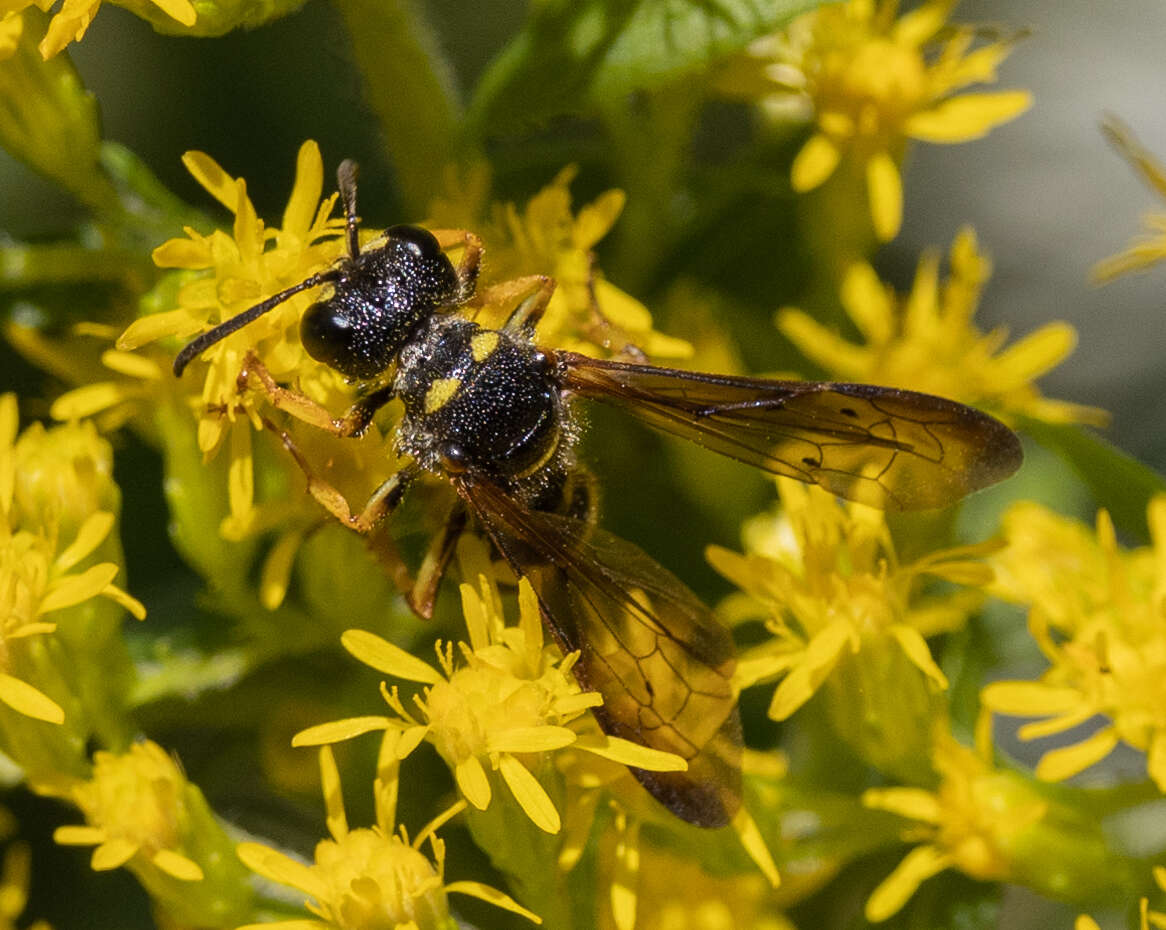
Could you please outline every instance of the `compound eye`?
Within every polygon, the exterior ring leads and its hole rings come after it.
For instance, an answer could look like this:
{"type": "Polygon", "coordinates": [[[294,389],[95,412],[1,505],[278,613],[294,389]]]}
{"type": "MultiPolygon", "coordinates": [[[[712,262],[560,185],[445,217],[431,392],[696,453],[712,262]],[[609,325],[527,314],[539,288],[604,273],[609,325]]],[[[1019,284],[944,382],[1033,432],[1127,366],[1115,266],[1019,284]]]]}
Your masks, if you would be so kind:
{"type": "Polygon", "coordinates": [[[408,225],[397,225],[389,228],[386,233],[390,240],[404,244],[416,255],[421,258],[433,259],[442,255],[442,250],[436,238],[427,230],[420,227],[408,225]]]}
{"type": "Polygon", "coordinates": [[[351,355],[354,330],[353,321],[328,300],[311,305],[301,318],[301,341],[308,354],[315,360],[343,372],[351,355]]]}

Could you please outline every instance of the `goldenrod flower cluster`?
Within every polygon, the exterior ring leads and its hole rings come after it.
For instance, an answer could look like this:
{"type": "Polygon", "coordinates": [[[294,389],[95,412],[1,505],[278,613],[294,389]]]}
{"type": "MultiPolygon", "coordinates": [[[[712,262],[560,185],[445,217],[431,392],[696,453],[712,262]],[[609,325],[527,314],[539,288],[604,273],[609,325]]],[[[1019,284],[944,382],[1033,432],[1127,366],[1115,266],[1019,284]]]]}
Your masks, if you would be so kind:
{"type": "MultiPolygon", "coordinates": [[[[1060,910],[1061,926],[1097,930],[1117,910],[1145,929],[1166,927],[1166,847],[1154,817],[1166,791],[1166,478],[1097,438],[1109,415],[1092,404],[1046,396],[1038,382],[1077,348],[1075,328],[1056,320],[1016,336],[975,319],[993,294],[991,242],[964,225],[947,248],[911,257],[915,280],[903,291],[890,284],[875,250],[912,221],[902,168],[913,144],[984,141],[1041,101],[997,81],[1022,34],[959,19],[956,0],[762,4],[740,17],[732,4],[532,4],[527,23],[459,97],[452,63],[420,4],[338,2],[398,186],[398,214],[364,192],[354,215],[349,166],[331,183],[332,139],[261,153],[272,169],[295,166],[282,211],[271,212],[229,152],[186,151],[181,160],[205,196],[184,204],[130,150],[102,138],[96,103],[68,56],[97,15],[101,0],[0,0],[0,144],[73,197],[88,218],[71,239],[0,242],[3,337],[33,372],[0,393],[0,769],[14,814],[1,807],[0,925],[64,929],[102,872],[128,871],[146,903],[124,902],[124,924],[252,930],[447,930],[541,925],[559,930],[787,930],[883,924],[945,928],[996,926],[1006,885],[1060,910]],[[691,381],[656,373],[676,401],[611,388],[620,406],[656,403],[659,425],[733,454],[741,422],[687,401],[753,366],[835,379],[832,396],[862,399],[866,443],[894,470],[904,422],[934,450],[975,415],[910,419],[921,391],[987,412],[1021,434],[1029,459],[1015,479],[941,511],[891,514],[785,477],[764,483],[698,449],[659,445],[560,386],[574,449],[559,476],[542,460],[521,477],[536,489],[492,515],[460,473],[415,475],[392,375],[433,361],[400,354],[373,380],[350,379],[308,354],[300,321],[400,221],[432,228],[454,267],[475,278],[446,313],[482,326],[473,360],[489,358],[503,326],[565,372],[575,352],[603,360],[613,380],[643,364],[717,368],[691,381]],[[199,352],[177,379],[173,360],[184,344],[305,282],[309,284],[199,352]],[[704,705],[737,709],[687,752],[688,722],[704,705]],[[715,829],[684,822],[700,790],[724,806],[715,829]],[[41,871],[36,842],[55,842],[74,868],[41,871]],[[645,552],[597,528],[618,524],[645,552]]],[[[205,39],[292,13],[300,0],[111,0],[163,33],[205,39]]],[[[1166,221],[1149,215],[1144,236],[1093,270],[1096,282],[1153,268],[1166,254],[1166,221]]],[[[817,426],[819,459],[787,457],[782,475],[822,467],[830,443],[854,443],[859,413],[845,405],[817,426]]],[[[1112,118],[1103,129],[1155,194],[1166,196],[1166,168],[1112,118]]],[[[731,413],[772,418],[773,456],[795,446],[802,425],[742,393],[731,413]]]]}

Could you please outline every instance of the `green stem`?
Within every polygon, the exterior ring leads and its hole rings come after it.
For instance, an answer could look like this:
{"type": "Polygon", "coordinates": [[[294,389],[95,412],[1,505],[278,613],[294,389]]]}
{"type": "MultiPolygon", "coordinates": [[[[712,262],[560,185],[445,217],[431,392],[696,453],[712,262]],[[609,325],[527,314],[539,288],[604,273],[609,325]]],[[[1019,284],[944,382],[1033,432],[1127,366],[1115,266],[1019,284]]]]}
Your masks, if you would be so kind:
{"type": "Polygon", "coordinates": [[[694,123],[703,99],[702,88],[696,82],[680,80],[660,90],[619,100],[604,109],[603,118],[619,175],[619,182],[628,194],[627,205],[616,229],[617,253],[609,268],[620,284],[634,292],[646,286],[658,262],[671,245],[684,218],[677,215],[694,123]]]}
{"type": "Polygon", "coordinates": [[[442,169],[456,156],[458,129],[462,113],[451,66],[447,62],[431,30],[412,0],[337,0],[351,36],[354,53],[366,81],[369,101],[379,117],[407,214],[423,216],[435,191],[440,187],[442,169]]]}

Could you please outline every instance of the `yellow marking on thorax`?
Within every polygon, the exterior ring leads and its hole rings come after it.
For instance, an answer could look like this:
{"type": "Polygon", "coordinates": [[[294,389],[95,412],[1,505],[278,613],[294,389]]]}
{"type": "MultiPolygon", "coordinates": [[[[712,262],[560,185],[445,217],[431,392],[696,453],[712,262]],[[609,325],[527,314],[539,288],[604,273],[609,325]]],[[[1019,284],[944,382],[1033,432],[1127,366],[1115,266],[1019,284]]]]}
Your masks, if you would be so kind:
{"type": "Polygon", "coordinates": [[[482,362],[494,352],[500,340],[499,333],[492,331],[483,331],[473,336],[470,343],[473,360],[478,363],[482,362]]]}
{"type": "Polygon", "coordinates": [[[425,396],[424,403],[425,414],[431,414],[441,409],[458,391],[461,385],[461,378],[450,378],[436,379],[431,384],[425,396]]]}

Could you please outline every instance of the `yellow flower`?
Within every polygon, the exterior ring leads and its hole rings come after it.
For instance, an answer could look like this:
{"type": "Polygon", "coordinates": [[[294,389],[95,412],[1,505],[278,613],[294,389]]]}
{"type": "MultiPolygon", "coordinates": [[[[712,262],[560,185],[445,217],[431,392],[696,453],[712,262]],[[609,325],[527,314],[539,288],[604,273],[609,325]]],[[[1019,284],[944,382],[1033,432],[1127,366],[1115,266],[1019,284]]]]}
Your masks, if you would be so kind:
{"type": "Polygon", "coordinates": [[[307,865],[278,851],[256,843],[240,843],[236,852],[249,868],[273,881],[299,889],[311,898],[304,906],[319,918],[246,925],[242,930],[308,930],[444,930],[452,925],[446,896],[451,892],[471,895],[517,914],[537,924],[542,920],[497,889],[474,881],[444,882],[444,844],[435,834],[439,827],[466,807],[460,801],[434,819],[411,842],[404,827],[395,827],[398,780],[394,741],[387,737],[382,747],[374,789],[377,823],[371,828],[350,829],[344,809],[339,774],[330,747],[320,749],[320,765],[330,838],[317,844],[312,865],[307,865]],[[432,860],[420,851],[426,840],[431,844],[432,860]]]}
{"type": "MultiPolygon", "coordinates": [[[[64,0],[50,22],[47,34],[39,46],[40,53],[46,60],[58,54],[72,41],[81,40],[101,5],[101,0],[64,0]]],[[[10,52],[9,43],[14,47],[21,30],[20,12],[29,7],[34,6],[47,12],[56,0],[6,0],[0,3],[0,59],[10,52]]],[[[198,15],[191,0],[149,0],[167,15],[184,26],[193,26],[198,15]]]]}
{"type": "Polygon", "coordinates": [[[203,869],[183,852],[187,782],[175,761],[153,741],[135,744],[125,755],[102,751],[95,753],[92,779],[74,786],[71,792],[72,799],[85,815],[88,825],[58,827],[53,838],[62,845],[96,845],[91,862],[93,870],[102,871],[118,868],[138,855],[167,875],[182,882],[197,882],[203,879],[203,869]]]}
{"type": "MultiPolygon", "coordinates": [[[[16,930],[16,920],[21,914],[27,904],[31,873],[31,853],[27,844],[20,842],[10,845],[4,855],[3,870],[0,876],[0,930],[16,930]]],[[[28,926],[27,930],[52,930],[46,921],[38,920],[28,926]]]]}
{"type": "MultiPolygon", "coordinates": [[[[61,415],[94,412],[162,390],[176,390],[173,378],[148,359],[135,359],[128,351],[164,337],[186,339],[209,325],[232,317],[331,264],[342,252],[343,219],[332,217],[336,193],[322,199],[323,165],[317,144],[309,140],[299,149],[295,182],[279,227],[267,227],[257,216],[242,179],[231,178],[207,154],[187,152],[183,162],[200,183],[236,216],[231,235],[219,229],[206,236],[187,228],[187,238],[169,240],[153,252],[156,265],[185,270],[175,309],[142,317],[121,334],[115,351],[104,355],[106,365],[135,379],[129,382],[103,382],[82,387],[61,399],[53,411],[61,415]]],[[[319,507],[307,496],[257,505],[252,429],[261,427],[258,411],[267,398],[259,389],[239,391],[238,379],[246,353],[254,351],[277,380],[296,383],[303,393],[331,409],[342,410],[351,403],[351,393],[338,373],[310,359],[299,342],[299,317],[314,298],[307,292],[294,296],[258,320],[206,350],[203,385],[192,405],[198,417],[198,447],[207,459],[225,444],[229,515],[220,527],[224,537],[235,540],[275,529],[280,532],[263,569],[262,596],[266,607],[277,607],[286,591],[296,551],[308,528],[320,521],[319,507]]],[[[356,498],[367,494],[395,468],[396,456],[375,428],[358,439],[339,439],[293,421],[287,427],[310,461],[333,462],[328,478],[356,498]]],[[[282,461],[289,472],[297,468],[286,456],[282,461]]]]}
{"type": "Polygon", "coordinates": [[[1109,718],[1109,723],[1078,742],[1045,752],[1036,767],[1037,776],[1056,781],[1075,775],[1106,756],[1120,741],[1146,753],[1148,773],[1161,790],[1166,790],[1166,496],[1157,496],[1147,507],[1153,545],[1129,551],[1118,548],[1112,522],[1104,510],[1098,513],[1095,534],[1032,503],[1018,502],[1004,516],[1004,532],[1008,545],[994,560],[999,567],[999,596],[1029,606],[1029,628],[1051,665],[1039,681],[998,681],[982,689],[982,705],[998,713],[1045,718],[1019,727],[1021,739],[1035,739],[1066,732],[1099,714],[1109,718]]]}
{"type": "MultiPolygon", "coordinates": [[[[689,343],[654,331],[648,308],[604,278],[595,263],[592,250],[614,225],[627,199],[617,188],[603,193],[596,200],[573,213],[569,187],[577,172],[575,166],[564,168],[521,209],[512,202],[486,204],[487,178],[481,170],[464,179],[450,178],[451,194],[437,199],[431,206],[432,222],[438,225],[470,228],[482,237],[486,251],[479,294],[488,301],[490,287],[524,275],[541,274],[555,278],[556,288],[537,330],[537,342],[593,355],[611,352],[629,342],[651,356],[681,358],[692,354],[689,343]]],[[[487,302],[482,323],[498,326],[513,309],[513,302],[491,305],[487,302]]]]}
{"type": "MultiPolygon", "coordinates": [[[[188,227],[187,238],[169,240],[153,251],[157,266],[204,273],[191,275],[178,291],[178,308],[138,319],[118,338],[117,349],[130,350],[164,337],[187,339],[211,323],[221,322],[245,311],[268,296],[304,280],[334,261],[342,252],[343,219],[331,217],[337,194],[320,199],[323,188],[323,165],[317,143],[308,140],[299,148],[295,182],[279,227],[268,228],[256,214],[243,179],[232,178],[204,152],[187,152],[183,164],[211,195],[236,216],[231,235],[217,229],[207,237],[188,227]]],[[[216,450],[241,400],[236,384],[247,351],[256,351],[275,378],[300,377],[302,391],[316,398],[339,387],[339,380],[326,368],[310,361],[300,344],[298,330],[300,316],[314,298],[307,292],[294,296],[240,332],[215,344],[203,356],[208,363],[200,400],[203,412],[199,425],[199,447],[206,455],[216,450]]]]}
{"type": "Polygon", "coordinates": [[[897,913],[924,880],[951,867],[979,880],[1006,881],[1012,873],[1013,855],[1030,829],[1044,817],[1047,805],[1017,777],[992,768],[989,748],[982,744],[978,753],[961,745],[945,732],[937,740],[931,758],[941,782],[934,792],[913,788],[868,789],[862,796],[865,806],[889,811],[917,823],[904,832],[904,839],[918,844],[868,898],[864,914],[872,922],[884,921],[897,913]]]}
{"type": "Polygon", "coordinates": [[[546,753],[570,747],[627,765],[655,771],[681,771],[687,766],[681,757],[645,747],[592,730],[579,733],[587,709],[603,704],[598,692],[582,692],[570,670],[579,656],[576,652],[560,659],[556,647],[545,644],[537,599],[528,581],[519,581],[519,626],[505,626],[501,602],[482,544],[467,540],[464,547],[476,547],[479,588],[466,583],[459,588],[470,642],[457,644],[464,663],[454,663],[454,644],[437,644],[438,669],[370,632],[349,629],[342,637],[342,645],[363,663],[392,676],[427,686],[413,698],[419,717],[408,712],[395,687],[381,689],[394,717],[372,716],[341,720],[313,727],[298,734],[293,743],[301,746],[335,742],[378,729],[398,734],[397,753],[402,760],[425,739],[432,743],[453,773],[461,794],[477,809],[486,810],[494,796],[487,770],[497,772],[530,820],[547,833],[558,833],[562,818],[538,775],[549,776],[546,753]]]}
{"type": "MultiPolygon", "coordinates": [[[[685,915],[692,916],[694,927],[728,927],[788,928],[783,918],[760,918],[760,923],[745,919],[743,914],[759,914],[762,901],[781,884],[780,874],[756,823],[743,805],[730,824],[744,850],[759,870],[715,879],[697,866],[672,858],[657,845],[641,842],[642,824],[658,821],[659,805],[648,805],[646,797],[625,766],[568,748],[557,755],[556,761],[566,784],[564,835],[558,854],[558,868],[565,873],[574,869],[590,845],[597,819],[606,825],[599,839],[599,884],[605,904],[600,908],[601,926],[627,930],[657,927],[684,928],[685,915]],[[604,800],[612,811],[607,819],[597,816],[604,800]],[[723,904],[724,898],[740,898],[735,906],[723,904]],[[734,923],[727,917],[731,913],[742,918],[734,923]]],[[[774,753],[744,751],[743,770],[779,777],[785,774],[784,759],[774,753]]],[[[670,819],[666,827],[676,829],[676,822],[670,819]]]]}
{"type": "Polygon", "coordinates": [[[746,556],[713,546],[707,551],[710,564],[745,593],[725,604],[731,622],[739,622],[761,614],[773,640],[745,652],[738,661],[737,680],[742,688],[780,677],[769,711],[771,718],[784,721],[813,695],[844,656],[898,650],[934,688],[947,688],[947,679],[932,658],[924,637],[960,628],[982,598],[975,590],[925,598],[917,595],[918,582],[928,576],[967,585],[979,586],[991,579],[990,571],[981,559],[990,546],[969,546],[935,552],[910,564],[900,565],[883,512],[859,504],[843,503],[822,490],[779,477],[778,486],[783,506],[781,518],[763,517],[746,526],[746,556]]]}
{"type": "Polygon", "coordinates": [[[748,53],[752,59],[722,81],[722,88],[735,95],[759,99],[764,109],[784,116],[797,105],[809,113],[815,128],[793,162],[791,180],[795,192],[807,192],[823,184],[846,158],[865,176],[875,233],[882,242],[894,238],[901,224],[902,190],[899,166],[908,139],[937,143],[956,143],[976,139],[1025,111],[1032,104],[1029,92],[958,93],[971,85],[995,82],[997,67],[1012,49],[1009,42],[994,42],[972,50],[977,28],[947,23],[956,0],[928,0],[897,19],[898,0],[849,0],[824,6],[793,21],[785,34],[761,40],[748,53]]]}
{"type": "Polygon", "coordinates": [[[608,903],[599,907],[599,930],[728,930],[747,927],[751,930],[793,930],[793,924],[775,911],[773,897],[774,885],[761,873],[712,875],[695,862],[652,843],[640,843],[638,829],[630,829],[623,814],[616,812],[613,829],[601,841],[598,859],[601,881],[609,885],[608,903]]]}
{"type": "MultiPolygon", "coordinates": [[[[1105,283],[1123,274],[1144,270],[1166,258],[1166,212],[1146,213],[1142,220],[1146,231],[1133,241],[1126,250],[1096,264],[1091,273],[1094,283],[1105,283]]],[[[1144,182],[1159,196],[1166,201],[1166,169],[1154,155],[1142,147],[1126,126],[1115,118],[1109,117],[1101,127],[1109,140],[1139,174],[1144,182]]]]}
{"type": "Polygon", "coordinates": [[[113,511],[99,508],[98,497],[110,480],[93,480],[103,463],[91,425],[71,424],[48,431],[36,423],[17,438],[18,417],[15,395],[0,395],[0,605],[2,648],[0,652],[0,701],[24,715],[53,723],[63,723],[65,711],[53,700],[27,680],[43,672],[28,641],[57,631],[54,613],[101,596],[115,601],[140,619],[146,614],[141,604],[112,582],[120,570],[116,561],[97,562],[77,571],[106,541],[116,521],[113,511]]]}
{"type": "Polygon", "coordinates": [[[864,344],[854,344],[800,310],[784,307],[777,316],[778,327],[807,356],[839,380],[867,382],[933,393],[986,409],[1007,420],[1022,416],[1058,423],[1073,422],[1104,424],[1107,415],[1100,409],[1044,398],[1033,382],[1068,356],[1076,343],[1076,332],[1066,323],[1049,323],[1002,351],[1008,333],[1001,327],[984,334],[973,322],[982,289],[992,272],[989,260],[979,251],[974,232],[965,226],[955,238],[950,251],[951,276],[940,282],[938,254],[928,253],[920,260],[911,293],[902,297],[881,282],[869,264],[856,262],[847,272],[841,290],[842,305],[860,333],[864,344]]]}

